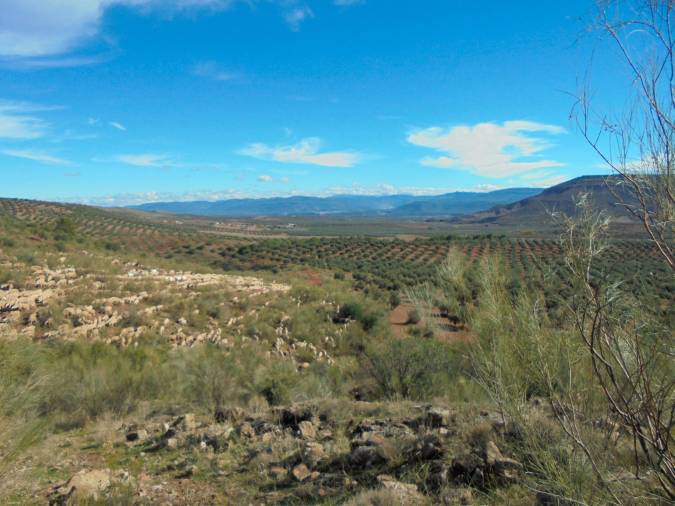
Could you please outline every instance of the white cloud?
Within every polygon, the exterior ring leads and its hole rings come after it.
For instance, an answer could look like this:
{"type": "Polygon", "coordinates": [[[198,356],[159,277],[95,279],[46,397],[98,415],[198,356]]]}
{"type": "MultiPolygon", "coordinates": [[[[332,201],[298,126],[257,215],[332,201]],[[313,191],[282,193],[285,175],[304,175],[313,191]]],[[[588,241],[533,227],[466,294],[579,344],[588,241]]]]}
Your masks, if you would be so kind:
{"type": "Polygon", "coordinates": [[[4,101],[0,100],[0,138],[21,140],[38,138],[44,135],[49,125],[42,119],[31,115],[31,113],[42,111],[52,110],[56,108],[21,102],[4,101]]]}
{"type": "Polygon", "coordinates": [[[263,143],[253,143],[239,152],[244,155],[266,160],[270,160],[285,163],[294,163],[315,165],[329,167],[351,167],[357,164],[361,157],[358,153],[348,152],[320,152],[321,142],[319,138],[306,138],[293,145],[273,147],[263,143]]]}
{"type": "MultiPolygon", "coordinates": [[[[19,0],[0,0],[0,55],[12,57],[35,57],[62,54],[72,50],[84,41],[92,38],[98,34],[102,17],[108,7],[121,5],[145,9],[159,9],[176,11],[192,8],[206,7],[214,9],[222,9],[231,6],[235,0],[19,0]]],[[[68,65],[83,64],[88,62],[71,60],[61,62],[68,65]]]]}
{"type": "Polygon", "coordinates": [[[124,125],[118,122],[112,121],[108,124],[112,127],[121,131],[126,131],[127,129],[124,125]]]}
{"type": "Polygon", "coordinates": [[[260,182],[271,182],[273,181],[273,177],[269,175],[261,175],[257,177],[257,180],[260,182]]]}
{"type": "Polygon", "coordinates": [[[30,150],[4,149],[0,153],[6,156],[25,159],[41,163],[52,165],[63,165],[65,166],[73,164],[70,161],[44,153],[30,150]]]}
{"type": "MultiPolygon", "coordinates": [[[[106,9],[116,6],[125,6],[145,13],[159,11],[170,15],[193,9],[225,10],[237,3],[255,4],[252,0],[0,0],[0,59],[3,66],[30,69],[68,67],[93,64],[106,60],[106,56],[54,57],[68,53],[99,34],[101,22],[106,9]]],[[[284,18],[292,30],[298,30],[303,21],[314,16],[312,10],[298,0],[272,0],[281,6],[284,18]]]]}
{"type": "Polygon", "coordinates": [[[177,202],[200,201],[214,201],[232,199],[284,197],[299,196],[327,197],[335,195],[365,195],[380,196],[398,194],[407,194],[419,196],[431,196],[454,192],[484,192],[502,188],[501,186],[491,185],[481,185],[466,188],[438,187],[399,187],[388,184],[365,186],[357,184],[329,187],[316,191],[302,191],[297,189],[281,191],[251,191],[230,189],[226,190],[199,190],[182,193],[166,192],[142,192],[100,196],[81,198],[62,198],[57,200],[67,202],[73,202],[93,205],[112,206],[125,206],[151,202],[177,202]]]}
{"type": "Polygon", "coordinates": [[[448,128],[434,127],[417,130],[408,135],[407,141],[415,145],[430,148],[444,154],[437,157],[426,157],[420,160],[421,165],[447,169],[464,169],[479,175],[499,178],[538,169],[564,166],[558,161],[540,158],[538,154],[552,146],[547,139],[530,134],[537,133],[551,135],[563,134],[565,130],[559,126],[526,121],[507,121],[501,124],[493,123],[482,123],[472,126],[457,126],[448,128]]]}
{"type": "Polygon", "coordinates": [[[239,78],[238,74],[224,70],[216,62],[209,61],[198,63],[192,66],[191,70],[192,74],[201,77],[203,77],[219,81],[229,81],[239,78]]]}
{"type": "Polygon", "coordinates": [[[302,5],[300,6],[296,6],[291,8],[285,13],[284,18],[285,20],[293,31],[298,31],[302,22],[313,17],[314,17],[313,11],[306,5],[302,5]]]}
{"type": "Polygon", "coordinates": [[[164,154],[143,153],[141,154],[126,154],[115,157],[114,160],[128,165],[143,167],[151,167],[155,168],[170,167],[174,165],[173,161],[169,156],[164,154]]]}

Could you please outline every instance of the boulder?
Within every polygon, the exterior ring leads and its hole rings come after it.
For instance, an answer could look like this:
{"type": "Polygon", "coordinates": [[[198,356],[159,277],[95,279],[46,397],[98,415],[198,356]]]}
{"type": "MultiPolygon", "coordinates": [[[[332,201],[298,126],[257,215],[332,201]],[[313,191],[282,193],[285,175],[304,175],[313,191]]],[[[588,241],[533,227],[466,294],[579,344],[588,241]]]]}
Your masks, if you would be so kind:
{"type": "Polygon", "coordinates": [[[301,451],[301,457],[303,462],[311,468],[315,468],[318,464],[326,458],[326,455],[323,447],[321,444],[314,442],[306,442],[301,451]]]}
{"type": "Polygon", "coordinates": [[[484,458],[486,466],[493,476],[501,480],[512,481],[517,479],[519,474],[523,467],[521,463],[513,459],[503,456],[496,444],[492,441],[488,441],[486,444],[484,458]]]}
{"type": "Polygon", "coordinates": [[[433,460],[442,458],[445,454],[445,450],[443,442],[436,434],[428,434],[418,438],[414,443],[410,452],[410,457],[415,460],[433,460]]]}
{"type": "Polygon", "coordinates": [[[384,465],[390,461],[389,457],[382,446],[359,446],[354,448],[349,457],[349,463],[354,467],[362,469],[367,469],[378,466],[384,465]]]}
{"type": "Polygon", "coordinates": [[[55,487],[50,495],[49,502],[50,505],[58,505],[67,504],[74,501],[78,502],[97,501],[102,493],[111,485],[111,471],[108,469],[86,470],[80,471],[70,478],[65,484],[55,487]]]}
{"type": "Polygon", "coordinates": [[[450,425],[451,419],[450,410],[432,407],[426,411],[425,418],[425,425],[431,428],[446,428],[450,425]]]}
{"type": "Polygon", "coordinates": [[[391,492],[397,497],[399,504],[412,505],[420,504],[424,501],[424,497],[418,490],[417,485],[400,482],[388,475],[379,475],[377,478],[377,482],[382,488],[391,492]]]}

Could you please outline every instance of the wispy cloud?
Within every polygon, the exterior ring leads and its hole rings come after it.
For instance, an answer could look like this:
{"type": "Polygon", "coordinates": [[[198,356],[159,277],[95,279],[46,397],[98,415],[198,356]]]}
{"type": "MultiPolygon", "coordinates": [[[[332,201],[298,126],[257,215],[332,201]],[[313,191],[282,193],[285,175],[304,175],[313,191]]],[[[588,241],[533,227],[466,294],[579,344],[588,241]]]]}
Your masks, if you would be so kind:
{"type": "Polygon", "coordinates": [[[416,130],[408,135],[407,140],[412,144],[433,149],[445,155],[437,157],[426,157],[420,160],[421,164],[437,168],[467,170],[478,175],[501,178],[537,169],[564,166],[561,162],[540,157],[541,152],[551,147],[551,142],[540,134],[557,135],[564,133],[565,129],[559,126],[526,121],[507,121],[501,124],[493,123],[482,123],[472,126],[456,126],[448,128],[434,127],[416,130]]]}
{"type": "Polygon", "coordinates": [[[12,70],[34,71],[61,68],[71,68],[99,64],[111,59],[111,55],[96,55],[94,56],[39,57],[0,57],[0,68],[12,70]]]}
{"type": "Polygon", "coordinates": [[[365,0],[334,0],[333,3],[338,6],[351,6],[365,3],[365,0]]]}
{"type": "Polygon", "coordinates": [[[21,140],[30,139],[35,139],[44,136],[49,126],[49,124],[41,118],[34,116],[34,112],[47,111],[57,109],[56,107],[43,106],[24,102],[6,101],[0,100],[0,138],[21,140]]]}
{"type": "Polygon", "coordinates": [[[351,167],[357,164],[362,157],[359,153],[342,151],[328,152],[321,152],[321,140],[318,138],[306,138],[293,145],[281,146],[272,146],[262,143],[254,143],[241,150],[240,154],[260,159],[275,161],[282,163],[291,163],[306,164],[330,167],[351,167]]]}
{"type": "Polygon", "coordinates": [[[258,182],[271,182],[273,181],[273,177],[269,175],[261,175],[256,178],[258,182]]]}
{"type": "Polygon", "coordinates": [[[219,81],[231,81],[236,79],[240,76],[236,73],[227,71],[221,67],[218,63],[211,61],[200,62],[193,65],[190,70],[193,75],[219,81]]]}
{"type": "Polygon", "coordinates": [[[124,125],[118,122],[112,121],[108,124],[112,127],[121,131],[126,131],[127,129],[124,125]]]}
{"type": "Polygon", "coordinates": [[[300,29],[300,25],[306,20],[314,17],[313,11],[306,5],[301,5],[290,8],[284,15],[285,20],[293,31],[297,31],[300,29]]]}
{"type": "Polygon", "coordinates": [[[161,168],[171,167],[175,164],[171,157],[165,154],[142,153],[140,154],[125,154],[114,157],[115,161],[129,165],[140,167],[161,168]]]}
{"type": "Polygon", "coordinates": [[[25,159],[43,164],[69,166],[73,164],[68,160],[50,155],[46,153],[29,150],[9,149],[3,149],[0,153],[6,156],[25,159]]]}

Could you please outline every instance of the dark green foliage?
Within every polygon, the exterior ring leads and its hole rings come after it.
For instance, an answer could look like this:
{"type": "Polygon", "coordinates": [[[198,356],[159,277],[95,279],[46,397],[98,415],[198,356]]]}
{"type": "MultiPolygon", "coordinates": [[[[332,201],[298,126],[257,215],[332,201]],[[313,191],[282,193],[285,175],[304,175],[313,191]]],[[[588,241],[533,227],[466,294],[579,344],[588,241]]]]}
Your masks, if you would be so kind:
{"type": "Polygon", "coordinates": [[[370,346],[364,355],[364,367],[370,378],[375,384],[377,395],[384,398],[426,399],[446,393],[451,386],[451,382],[459,376],[458,360],[452,347],[439,341],[424,339],[391,339],[381,343],[370,346]]]}
{"type": "Polygon", "coordinates": [[[60,217],[55,223],[53,229],[53,236],[56,241],[68,241],[74,239],[76,228],[74,222],[70,218],[66,217],[60,217]]]}

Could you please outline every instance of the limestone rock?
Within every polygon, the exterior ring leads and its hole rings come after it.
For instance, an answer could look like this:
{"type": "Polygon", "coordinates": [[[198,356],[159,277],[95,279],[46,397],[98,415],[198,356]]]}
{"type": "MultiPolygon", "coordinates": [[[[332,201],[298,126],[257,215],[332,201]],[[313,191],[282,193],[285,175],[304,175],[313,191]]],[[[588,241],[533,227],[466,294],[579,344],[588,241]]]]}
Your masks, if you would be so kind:
{"type": "Polygon", "coordinates": [[[50,496],[49,503],[55,505],[66,504],[74,499],[77,501],[94,501],[98,500],[100,496],[111,484],[111,471],[108,469],[86,470],[80,471],[73,476],[64,484],[55,488],[50,496]]]}
{"type": "Polygon", "coordinates": [[[292,473],[293,476],[297,481],[302,482],[308,479],[312,474],[308,467],[304,464],[299,464],[293,468],[292,473]]]}

